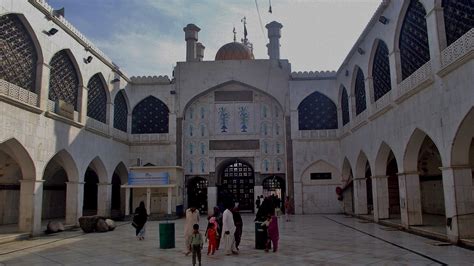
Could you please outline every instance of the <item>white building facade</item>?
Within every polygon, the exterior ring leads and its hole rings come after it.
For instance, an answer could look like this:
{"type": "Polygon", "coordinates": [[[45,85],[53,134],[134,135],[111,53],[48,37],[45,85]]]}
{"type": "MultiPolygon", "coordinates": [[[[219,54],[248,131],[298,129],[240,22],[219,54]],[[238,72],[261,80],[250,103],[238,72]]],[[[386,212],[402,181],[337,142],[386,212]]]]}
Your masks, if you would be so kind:
{"type": "MultiPolygon", "coordinates": [[[[406,228],[435,224],[444,228],[441,233],[452,241],[474,237],[474,193],[473,180],[474,158],[474,120],[473,5],[465,2],[449,0],[383,1],[339,69],[334,72],[292,72],[289,60],[279,58],[283,25],[276,22],[268,24],[268,59],[254,59],[249,43],[232,42],[223,46],[212,61],[203,61],[205,46],[198,42],[199,27],[191,24],[184,27],[187,62],[178,62],[172,77],[129,77],[67,21],[42,0],[0,1],[0,110],[0,224],[18,224],[19,231],[38,234],[43,220],[64,219],[67,224],[75,224],[81,215],[123,216],[126,208],[135,208],[139,192],[128,203],[121,186],[126,184],[130,167],[183,167],[184,178],[173,196],[174,205],[185,207],[192,205],[209,212],[226,197],[232,197],[244,211],[253,211],[257,195],[291,196],[297,214],[332,213],[347,213],[372,216],[375,220],[396,219],[406,228]]],[[[160,201],[161,195],[158,191],[153,197],[160,201]]],[[[156,212],[166,212],[154,206],[156,212]]]]}

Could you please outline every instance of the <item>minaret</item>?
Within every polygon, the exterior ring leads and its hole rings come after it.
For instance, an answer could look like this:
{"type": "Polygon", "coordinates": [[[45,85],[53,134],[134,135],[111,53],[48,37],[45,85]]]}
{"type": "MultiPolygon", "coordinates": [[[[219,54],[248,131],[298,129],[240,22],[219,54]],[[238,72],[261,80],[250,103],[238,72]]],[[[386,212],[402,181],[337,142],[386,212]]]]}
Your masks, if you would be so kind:
{"type": "Polygon", "coordinates": [[[188,62],[197,60],[197,49],[196,44],[198,40],[198,33],[200,30],[200,28],[193,24],[189,24],[184,28],[183,29],[185,33],[186,47],[186,61],[188,62]]]}
{"type": "Polygon", "coordinates": [[[279,40],[281,36],[281,29],[283,25],[275,21],[272,22],[266,25],[268,32],[269,43],[267,45],[269,58],[279,60],[280,58],[280,45],[279,40]]]}

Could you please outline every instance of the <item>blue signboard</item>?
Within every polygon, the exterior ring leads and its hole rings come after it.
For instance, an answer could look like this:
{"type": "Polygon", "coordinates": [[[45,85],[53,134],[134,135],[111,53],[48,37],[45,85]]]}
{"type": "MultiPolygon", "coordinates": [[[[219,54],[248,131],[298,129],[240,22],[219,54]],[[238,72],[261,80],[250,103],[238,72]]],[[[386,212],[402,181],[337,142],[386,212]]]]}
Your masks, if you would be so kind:
{"type": "Polygon", "coordinates": [[[131,185],[168,185],[169,183],[170,176],[168,172],[129,172],[128,180],[128,184],[131,185]]]}

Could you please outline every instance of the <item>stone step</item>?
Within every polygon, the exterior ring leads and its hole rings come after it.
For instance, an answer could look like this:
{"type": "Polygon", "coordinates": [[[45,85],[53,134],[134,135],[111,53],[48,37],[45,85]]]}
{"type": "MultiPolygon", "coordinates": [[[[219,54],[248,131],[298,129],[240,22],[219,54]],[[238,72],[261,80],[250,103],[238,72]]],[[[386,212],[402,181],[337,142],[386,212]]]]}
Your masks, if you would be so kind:
{"type": "Polygon", "coordinates": [[[0,234],[0,245],[2,244],[20,240],[25,240],[29,238],[31,234],[27,233],[9,233],[7,234],[0,234]]]}

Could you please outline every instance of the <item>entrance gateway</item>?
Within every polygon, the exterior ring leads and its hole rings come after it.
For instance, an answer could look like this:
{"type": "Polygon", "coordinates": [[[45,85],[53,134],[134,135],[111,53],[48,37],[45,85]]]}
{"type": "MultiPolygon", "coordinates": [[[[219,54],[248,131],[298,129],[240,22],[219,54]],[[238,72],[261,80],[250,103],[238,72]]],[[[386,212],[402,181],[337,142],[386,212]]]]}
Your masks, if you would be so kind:
{"type": "Polygon", "coordinates": [[[222,169],[219,174],[221,182],[218,193],[218,203],[220,204],[230,199],[234,201],[241,211],[246,211],[253,212],[254,196],[254,184],[255,186],[254,172],[253,168],[247,163],[237,159],[234,161],[228,162],[222,169]]]}

